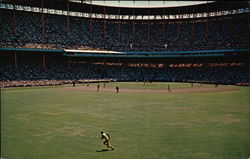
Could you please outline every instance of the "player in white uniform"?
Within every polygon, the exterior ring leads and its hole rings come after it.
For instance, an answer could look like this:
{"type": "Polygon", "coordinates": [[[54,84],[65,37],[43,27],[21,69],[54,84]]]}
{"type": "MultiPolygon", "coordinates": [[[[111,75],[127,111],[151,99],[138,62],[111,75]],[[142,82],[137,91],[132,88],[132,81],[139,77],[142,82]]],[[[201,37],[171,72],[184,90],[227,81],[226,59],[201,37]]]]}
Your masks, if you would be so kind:
{"type": "Polygon", "coordinates": [[[107,148],[111,148],[113,150],[115,149],[111,146],[110,141],[110,135],[107,133],[101,132],[101,134],[100,139],[104,139],[104,140],[103,144],[108,146],[107,147],[107,148]]]}

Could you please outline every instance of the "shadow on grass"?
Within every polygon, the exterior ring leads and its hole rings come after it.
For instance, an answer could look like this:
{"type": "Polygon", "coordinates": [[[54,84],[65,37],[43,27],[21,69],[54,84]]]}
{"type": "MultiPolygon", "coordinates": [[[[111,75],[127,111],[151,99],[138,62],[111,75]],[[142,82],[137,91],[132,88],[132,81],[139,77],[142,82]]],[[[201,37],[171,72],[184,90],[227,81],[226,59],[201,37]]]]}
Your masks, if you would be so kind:
{"type": "Polygon", "coordinates": [[[112,151],[114,150],[106,149],[102,149],[100,150],[96,150],[96,152],[103,152],[112,151]]]}

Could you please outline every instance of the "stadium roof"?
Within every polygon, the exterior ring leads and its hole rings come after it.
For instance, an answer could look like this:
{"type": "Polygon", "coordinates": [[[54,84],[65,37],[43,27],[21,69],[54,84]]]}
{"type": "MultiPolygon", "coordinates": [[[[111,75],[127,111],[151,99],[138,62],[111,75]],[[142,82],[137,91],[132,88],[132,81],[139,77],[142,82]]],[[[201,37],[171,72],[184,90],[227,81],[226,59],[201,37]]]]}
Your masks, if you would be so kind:
{"type": "MultiPolygon", "coordinates": [[[[249,8],[249,1],[216,1],[208,3],[205,1],[206,3],[191,5],[184,6],[166,7],[156,7],[152,8],[152,7],[147,8],[125,7],[119,6],[121,7],[106,6],[94,4],[93,3],[96,0],[92,0],[92,3],[93,4],[87,3],[88,0],[79,0],[82,2],[80,3],[73,0],[2,0],[1,3],[5,3],[19,5],[37,7],[41,8],[42,1],[45,8],[61,10],[65,10],[69,9],[70,11],[101,14],[120,15],[162,15],[185,14],[196,13],[213,12],[230,10],[246,8],[249,8]]],[[[124,0],[119,0],[122,1],[124,0]]]]}
{"type": "Polygon", "coordinates": [[[194,5],[208,3],[214,2],[212,1],[175,1],[157,0],[87,0],[83,1],[79,0],[68,0],[71,2],[75,2],[82,3],[82,2],[90,4],[105,6],[114,7],[125,7],[134,8],[132,7],[139,8],[153,8],[174,7],[178,7],[194,5]]]}

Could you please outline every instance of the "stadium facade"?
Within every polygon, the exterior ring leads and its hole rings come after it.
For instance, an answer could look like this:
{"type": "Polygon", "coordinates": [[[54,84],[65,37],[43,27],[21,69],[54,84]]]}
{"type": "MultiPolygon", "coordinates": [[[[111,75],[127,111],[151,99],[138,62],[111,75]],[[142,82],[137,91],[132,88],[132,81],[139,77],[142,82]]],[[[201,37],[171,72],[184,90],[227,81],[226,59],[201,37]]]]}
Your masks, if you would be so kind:
{"type": "Polygon", "coordinates": [[[70,83],[74,81],[97,80],[144,81],[200,81],[212,83],[248,85],[250,77],[250,45],[249,2],[245,1],[214,2],[188,6],[148,8],[135,8],[103,6],[90,4],[83,1],[77,2],[73,1],[31,0],[20,0],[16,1],[4,1],[0,2],[1,18],[1,37],[0,41],[1,69],[0,81],[3,87],[14,86],[50,85],[70,83]]]}

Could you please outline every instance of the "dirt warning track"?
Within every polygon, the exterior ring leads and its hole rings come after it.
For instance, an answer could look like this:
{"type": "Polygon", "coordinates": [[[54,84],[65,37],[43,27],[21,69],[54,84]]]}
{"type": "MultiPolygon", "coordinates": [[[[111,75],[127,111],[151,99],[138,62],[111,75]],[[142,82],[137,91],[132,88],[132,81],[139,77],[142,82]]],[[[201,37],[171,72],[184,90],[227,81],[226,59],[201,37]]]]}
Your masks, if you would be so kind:
{"type": "MultiPolygon", "coordinates": [[[[120,93],[176,93],[199,93],[214,92],[218,92],[231,91],[238,90],[237,88],[217,87],[188,87],[184,88],[173,88],[172,87],[171,92],[168,91],[168,89],[138,89],[124,88],[120,88],[120,93]]],[[[63,88],[67,90],[72,90],[88,92],[97,92],[97,88],[95,87],[77,86],[79,87],[71,87],[63,88]]],[[[99,92],[116,92],[115,88],[105,87],[107,88],[100,88],[99,92]]]]}

